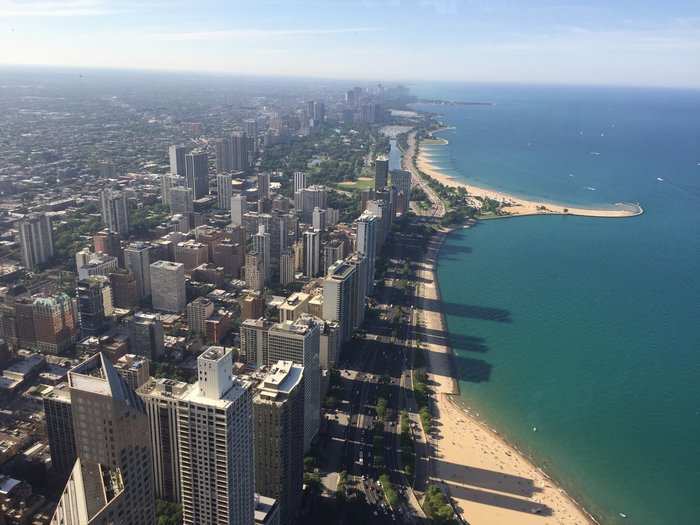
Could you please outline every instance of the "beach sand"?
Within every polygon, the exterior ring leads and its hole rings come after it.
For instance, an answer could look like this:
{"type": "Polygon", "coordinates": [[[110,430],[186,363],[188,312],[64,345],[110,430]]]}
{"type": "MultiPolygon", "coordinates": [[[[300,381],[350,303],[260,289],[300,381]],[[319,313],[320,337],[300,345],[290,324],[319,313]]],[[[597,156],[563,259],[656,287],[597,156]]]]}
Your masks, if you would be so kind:
{"type": "MultiPolygon", "coordinates": [[[[452,497],[461,516],[469,525],[529,525],[546,524],[589,525],[595,522],[569,497],[523,455],[478,419],[476,414],[467,412],[453,400],[459,389],[452,372],[450,347],[438,342],[422,343],[427,349],[430,381],[435,392],[434,414],[436,418],[435,430],[431,438],[431,456],[428,468],[432,483],[438,483],[452,497]]],[[[440,246],[447,233],[441,232],[434,236],[425,259],[416,267],[419,284],[417,305],[420,325],[418,330],[426,329],[435,334],[446,334],[446,328],[442,314],[434,309],[423,309],[421,298],[430,300],[429,305],[441,300],[434,270],[440,246]]]]}
{"type": "MultiPolygon", "coordinates": [[[[432,164],[429,157],[420,148],[420,143],[416,161],[416,165],[418,169],[428,176],[449,187],[464,187],[468,194],[475,197],[489,198],[504,203],[502,210],[510,216],[556,214],[563,214],[593,217],[619,218],[639,215],[644,211],[638,205],[616,204],[614,208],[587,208],[571,206],[547,202],[539,202],[518,197],[505,193],[476,186],[456,179],[446,174],[432,164]]],[[[410,143],[415,140],[415,133],[410,133],[409,138],[409,147],[414,145],[410,143]]],[[[478,207],[481,203],[473,198],[473,204],[478,207]]]]}

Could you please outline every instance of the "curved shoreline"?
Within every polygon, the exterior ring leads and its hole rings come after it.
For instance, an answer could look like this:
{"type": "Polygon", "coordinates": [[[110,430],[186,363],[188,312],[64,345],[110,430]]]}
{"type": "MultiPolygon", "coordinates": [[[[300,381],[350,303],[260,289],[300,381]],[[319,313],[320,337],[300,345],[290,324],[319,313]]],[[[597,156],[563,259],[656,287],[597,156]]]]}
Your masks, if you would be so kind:
{"type": "MultiPolygon", "coordinates": [[[[418,170],[427,176],[446,186],[456,188],[463,187],[470,196],[482,199],[491,199],[502,203],[502,214],[493,216],[492,218],[538,215],[570,215],[587,217],[610,218],[624,218],[637,216],[644,213],[643,208],[637,203],[616,203],[614,208],[591,208],[523,198],[504,192],[490,189],[464,182],[444,173],[439,167],[435,166],[425,154],[421,147],[421,140],[416,140],[415,132],[409,133],[408,142],[415,141],[416,154],[415,165],[418,170]]],[[[477,199],[473,199],[474,206],[480,207],[481,202],[477,199]]],[[[445,129],[444,128],[431,132],[431,137],[436,133],[445,129]]]]}

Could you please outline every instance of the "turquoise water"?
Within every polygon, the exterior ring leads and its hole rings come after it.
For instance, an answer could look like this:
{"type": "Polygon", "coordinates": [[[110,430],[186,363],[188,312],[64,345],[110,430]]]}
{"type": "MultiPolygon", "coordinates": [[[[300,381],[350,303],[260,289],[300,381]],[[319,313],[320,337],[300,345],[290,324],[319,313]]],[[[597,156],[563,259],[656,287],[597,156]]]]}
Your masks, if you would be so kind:
{"type": "Polygon", "coordinates": [[[571,217],[533,217],[483,221],[475,228],[452,233],[441,254],[438,271],[450,337],[457,356],[463,399],[535,459],[605,524],[700,524],[700,164],[700,92],[479,86],[413,87],[424,96],[497,102],[493,107],[420,107],[441,113],[445,123],[456,127],[442,134],[451,144],[431,147],[436,162],[457,175],[490,187],[542,198],[585,205],[640,201],[646,214],[631,219],[595,219],[571,217]]]}

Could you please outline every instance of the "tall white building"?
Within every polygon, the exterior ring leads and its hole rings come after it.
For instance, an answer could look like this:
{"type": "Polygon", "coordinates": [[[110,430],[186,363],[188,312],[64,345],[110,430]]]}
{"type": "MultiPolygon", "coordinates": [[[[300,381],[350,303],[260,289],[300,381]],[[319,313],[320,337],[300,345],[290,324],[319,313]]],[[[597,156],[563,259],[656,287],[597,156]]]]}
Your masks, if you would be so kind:
{"type": "Polygon", "coordinates": [[[54,255],[54,250],[52,229],[50,217],[44,213],[31,214],[19,222],[18,227],[21,249],[22,261],[24,266],[29,269],[33,269],[38,265],[45,263],[54,255]]]}
{"type": "Polygon", "coordinates": [[[343,343],[351,338],[355,325],[357,284],[356,266],[345,260],[332,264],[323,282],[323,319],[329,321],[335,321],[340,324],[343,343]]]}
{"type": "Polygon", "coordinates": [[[150,273],[151,283],[155,283],[152,287],[152,305],[155,310],[177,313],[181,312],[185,309],[186,303],[185,276],[184,264],[161,260],[155,262],[150,265],[150,273]]]}
{"type": "Polygon", "coordinates": [[[374,287],[375,271],[377,242],[376,240],[378,220],[376,216],[367,210],[360,215],[357,221],[356,251],[366,257],[367,261],[367,287],[366,294],[372,294],[374,287]]]}
{"type": "Polygon", "coordinates": [[[321,250],[320,245],[320,232],[316,230],[312,231],[307,231],[303,233],[304,247],[304,273],[307,278],[313,278],[319,275],[320,269],[321,250]]]}
{"type": "Polygon", "coordinates": [[[251,290],[263,290],[265,286],[264,265],[263,257],[256,251],[246,253],[245,260],[245,267],[244,267],[246,287],[251,290]]]}
{"type": "Polygon", "coordinates": [[[314,230],[324,231],[326,228],[326,210],[316,207],[312,213],[312,226],[314,230]]]}
{"type": "Polygon", "coordinates": [[[273,364],[279,361],[290,361],[304,366],[304,390],[305,394],[304,413],[304,451],[308,450],[320,427],[320,325],[314,317],[303,314],[295,321],[289,321],[272,325],[268,333],[268,350],[267,354],[268,364],[273,364]]]}
{"type": "Polygon", "coordinates": [[[230,207],[231,211],[231,223],[235,226],[239,226],[243,225],[243,216],[247,213],[248,209],[247,201],[245,197],[241,194],[232,195],[230,207]]]}
{"type": "Polygon", "coordinates": [[[262,258],[264,280],[266,284],[269,282],[271,269],[271,237],[269,233],[267,233],[264,225],[260,224],[258,227],[258,232],[253,237],[253,250],[257,252],[262,258]]]}
{"type": "Polygon", "coordinates": [[[164,206],[170,206],[171,202],[171,192],[173,188],[180,186],[184,184],[184,178],[180,176],[167,173],[160,176],[161,188],[161,201],[164,206]]]}
{"type": "Polygon", "coordinates": [[[307,174],[304,172],[294,172],[293,177],[293,189],[294,193],[295,193],[306,188],[307,184],[307,174]]]}
{"type": "Polygon", "coordinates": [[[149,297],[151,293],[150,262],[150,245],[144,242],[136,242],[130,244],[124,251],[124,259],[125,267],[133,273],[135,278],[140,299],[149,297]]]}
{"type": "Polygon", "coordinates": [[[198,381],[178,403],[179,458],[183,523],[187,525],[213,524],[230,525],[251,525],[254,521],[254,487],[255,483],[254,464],[252,408],[252,389],[251,384],[232,378],[232,352],[222,347],[210,346],[198,358],[198,381]]]}
{"type": "Polygon", "coordinates": [[[232,189],[232,173],[219,173],[217,176],[217,208],[227,210],[231,209],[232,189]]]}

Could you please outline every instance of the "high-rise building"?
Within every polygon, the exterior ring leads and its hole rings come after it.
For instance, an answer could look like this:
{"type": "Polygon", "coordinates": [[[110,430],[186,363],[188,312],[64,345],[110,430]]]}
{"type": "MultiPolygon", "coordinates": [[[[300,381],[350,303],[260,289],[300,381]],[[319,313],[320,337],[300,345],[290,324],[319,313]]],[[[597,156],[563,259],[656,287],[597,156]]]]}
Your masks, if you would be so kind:
{"type": "Polygon", "coordinates": [[[268,373],[257,386],[253,403],[255,447],[255,488],[257,493],[277,500],[280,510],[280,523],[285,525],[291,523],[299,510],[302,498],[304,441],[304,367],[291,361],[279,361],[273,365],[268,373]]]}
{"type": "Polygon", "coordinates": [[[111,308],[111,291],[109,285],[109,281],[107,277],[92,277],[90,278],[78,281],[76,291],[76,297],[78,309],[80,330],[83,337],[99,335],[107,329],[107,321],[105,309],[105,302],[108,301],[111,308]]]}
{"type": "Polygon", "coordinates": [[[158,261],[150,264],[151,280],[152,283],[157,283],[157,285],[152,287],[152,305],[155,310],[177,313],[181,312],[185,309],[186,303],[185,276],[184,264],[166,261],[158,261]]]}
{"type": "Polygon", "coordinates": [[[170,191],[170,209],[172,214],[180,214],[188,216],[194,212],[193,203],[193,191],[188,187],[179,186],[177,187],[173,187],[170,191]]]}
{"type": "Polygon", "coordinates": [[[115,369],[120,376],[132,390],[136,390],[146,382],[150,376],[150,361],[141,355],[129,354],[125,354],[118,359],[114,365],[115,369]]]}
{"type": "Polygon", "coordinates": [[[108,255],[115,257],[121,262],[123,257],[119,235],[106,229],[97,233],[93,236],[94,252],[97,253],[108,255]]]}
{"type": "Polygon", "coordinates": [[[279,316],[280,322],[290,321],[294,321],[300,317],[304,313],[308,313],[308,303],[311,297],[309,294],[299,292],[295,292],[285,299],[283,303],[278,306],[279,316]]]}
{"type": "Polygon", "coordinates": [[[213,346],[207,348],[198,358],[198,382],[178,401],[178,415],[177,430],[179,438],[179,457],[183,521],[184,525],[197,525],[207,523],[227,525],[250,525],[254,519],[254,486],[255,482],[253,441],[252,394],[251,384],[232,377],[232,355],[230,350],[213,346]]]}
{"type": "Polygon", "coordinates": [[[264,199],[270,197],[270,173],[266,172],[261,172],[257,174],[258,195],[258,199],[264,199]]]}
{"type": "Polygon", "coordinates": [[[171,193],[173,188],[183,186],[184,184],[184,177],[178,175],[174,175],[167,173],[160,176],[161,186],[161,201],[164,206],[171,206],[171,193]]]}
{"type": "Polygon", "coordinates": [[[344,260],[331,265],[323,282],[323,319],[329,321],[336,321],[341,325],[342,342],[346,342],[351,338],[355,325],[354,321],[357,289],[357,278],[355,266],[344,260]]]}
{"type": "Polygon", "coordinates": [[[326,210],[316,207],[312,213],[312,226],[314,230],[325,231],[326,227],[326,210]]]}
{"type": "Polygon", "coordinates": [[[268,364],[268,344],[267,340],[269,328],[273,323],[262,317],[244,319],[240,326],[240,346],[241,354],[246,363],[258,366],[264,366],[268,364]]]}
{"type": "Polygon", "coordinates": [[[248,138],[249,144],[249,157],[257,152],[257,147],[258,127],[256,119],[250,118],[252,119],[246,119],[243,121],[245,134],[248,138]]]}
{"type": "Polygon", "coordinates": [[[117,258],[103,253],[92,253],[87,248],[76,253],[76,266],[79,279],[86,279],[92,276],[106,276],[118,269],[118,262],[117,258]]]}
{"type": "Polygon", "coordinates": [[[246,254],[245,275],[246,287],[251,290],[258,291],[263,290],[265,286],[265,280],[264,261],[262,255],[256,251],[252,251],[246,254]]]}
{"type": "Polygon", "coordinates": [[[249,167],[249,161],[248,152],[249,144],[247,136],[245,132],[236,132],[231,135],[233,162],[233,170],[240,171],[246,171],[249,167]]]}
{"type": "Polygon", "coordinates": [[[268,333],[268,365],[282,360],[291,361],[304,366],[304,404],[305,408],[304,417],[304,451],[308,450],[320,427],[320,327],[317,320],[313,317],[304,314],[293,322],[289,321],[272,325],[268,333]]]}
{"type": "Polygon", "coordinates": [[[390,208],[387,202],[380,200],[372,200],[367,202],[367,206],[366,211],[377,217],[379,223],[376,229],[376,253],[378,253],[385,241],[389,233],[391,227],[390,208]]]}
{"type": "Polygon", "coordinates": [[[263,272],[265,284],[269,283],[271,270],[271,237],[269,233],[267,233],[264,224],[259,224],[258,231],[253,237],[253,251],[255,251],[262,257],[263,265],[263,272]]]}
{"type": "Polygon", "coordinates": [[[215,309],[214,304],[208,299],[204,297],[198,297],[187,305],[187,319],[189,331],[195,334],[206,335],[206,320],[214,313],[215,309]]]}
{"type": "Polygon", "coordinates": [[[246,198],[241,194],[235,194],[231,199],[231,223],[235,226],[241,226],[243,223],[243,215],[247,213],[248,209],[246,198]]]}
{"type": "Polygon", "coordinates": [[[143,312],[137,312],[127,323],[128,328],[130,352],[147,358],[151,360],[158,360],[163,353],[164,349],[164,332],[162,324],[157,315],[143,312]]]}
{"type": "Polygon", "coordinates": [[[219,173],[217,176],[217,208],[224,210],[231,210],[231,202],[233,190],[231,173],[219,173]]]}
{"type": "Polygon", "coordinates": [[[129,222],[128,207],[126,195],[122,192],[116,192],[106,188],[102,190],[100,195],[101,201],[101,211],[103,223],[108,230],[118,234],[122,237],[128,236],[129,230],[129,222]]]}
{"type": "Polygon", "coordinates": [[[311,231],[307,231],[303,233],[304,243],[304,275],[308,278],[313,278],[319,275],[320,269],[320,232],[316,230],[311,231]]]}
{"type": "Polygon", "coordinates": [[[143,403],[131,388],[123,380],[103,353],[97,353],[71,370],[68,375],[76,450],[78,456],[51,522],[55,525],[111,524],[140,525],[155,523],[155,501],[148,421],[143,403]]]}
{"type": "Polygon", "coordinates": [[[196,200],[208,195],[209,191],[208,168],[208,157],[206,152],[194,152],[185,155],[185,178],[186,186],[193,190],[193,199],[196,200]]]}
{"type": "Polygon", "coordinates": [[[393,170],[390,172],[391,180],[391,185],[395,187],[397,191],[397,199],[398,201],[396,206],[398,213],[405,214],[409,209],[410,198],[411,190],[411,172],[404,170],[393,170]]]}
{"type": "Polygon", "coordinates": [[[188,148],[180,145],[170,145],[169,150],[170,174],[184,176],[186,172],[186,167],[185,156],[188,152],[188,148]]]}
{"type": "Polygon", "coordinates": [[[139,303],[138,286],[134,274],[127,270],[117,269],[109,274],[110,284],[112,291],[113,307],[118,308],[129,309],[135,307],[139,303]]]}
{"type": "Polygon", "coordinates": [[[176,262],[183,264],[186,272],[189,272],[202,264],[209,262],[209,250],[206,244],[190,239],[190,240],[179,242],[174,246],[174,258],[176,262]]]}
{"type": "Polygon", "coordinates": [[[33,300],[33,316],[36,348],[44,353],[59,354],[64,352],[72,346],[78,336],[78,315],[76,301],[65,294],[61,293],[54,296],[38,297],[33,300]]]}
{"type": "MultiPolygon", "coordinates": [[[[311,222],[314,208],[318,208],[325,209],[327,206],[327,191],[325,186],[319,185],[312,185],[300,191],[301,208],[303,220],[307,223],[311,222]]],[[[298,209],[299,207],[296,202],[297,198],[295,194],[295,205],[298,209]]]]}
{"type": "Polygon", "coordinates": [[[306,188],[307,184],[307,174],[304,172],[294,172],[293,177],[293,189],[294,193],[295,193],[306,188]]]}
{"type": "Polygon", "coordinates": [[[331,265],[344,258],[344,243],[339,239],[333,239],[325,244],[323,248],[323,275],[326,275],[331,265]]]}
{"type": "Polygon", "coordinates": [[[144,402],[148,416],[150,431],[151,446],[153,453],[153,463],[155,494],[158,499],[174,502],[181,502],[181,485],[180,481],[178,423],[178,403],[185,398],[194,386],[187,383],[165,378],[156,379],[151,377],[137,392],[144,402]]]}
{"type": "Polygon", "coordinates": [[[132,272],[136,280],[139,297],[143,299],[150,297],[151,293],[150,266],[150,245],[144,242],[137,242],[129,244],[124,250],[125,268],[132,272]]]}
{"type": "Polygon", "coordinates": [[[44,213],[35,213],[29,215],[18,223],[18,227],[22,258],[23,265],[29,269],[34,269],[39,265],[48,262],[54,254],[53,236],[50,217],[44,213]]]}
{"type": "Polygon", "coordinates": [[[224,138],[215,140],[215,164],[217,173],[230,172],[233,168],[233,161],[232,140],[224,138]]]}
{"type": "Polygon", "coordinates": [[[294,267],[294,262],[293,257],[291,252],[288,248],[287,250],[280,254],[279,271],[279,282],[282,286],[286,286],[293,282],[295,274],[294,267]]]}
{"type": "Polygon", "coordinates": [[[42,397],[48,441],[50,449],[52,467],[55,472],[67,478],[76,460],[76,452],[70,395],[69,390],[64,383],[48,390],[42,397]]]}
{"type": "Polygon", "coordinates": [[[381,190],[385,188],[388,183],[389,167],[389,159],[386,157],[380,157],[375,160],[374,190],[381,190]]]}
{"type": "Polygon", "coordinates": [[[374,287],[376,253],[377,241],[376,243],[377,227],[378,221],[376,216],[369,212],[364,211],[357,220],[357,228],[356,251],[366,257],[367,261],[367,287],[366,294],[372,294],[374,287]]]}

